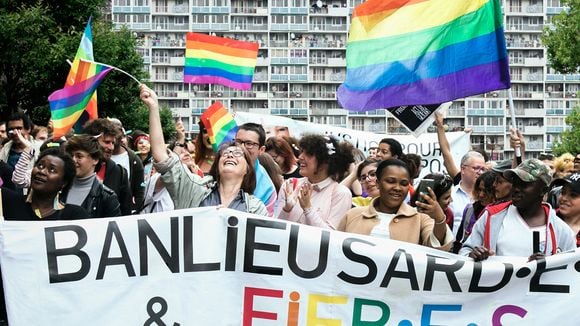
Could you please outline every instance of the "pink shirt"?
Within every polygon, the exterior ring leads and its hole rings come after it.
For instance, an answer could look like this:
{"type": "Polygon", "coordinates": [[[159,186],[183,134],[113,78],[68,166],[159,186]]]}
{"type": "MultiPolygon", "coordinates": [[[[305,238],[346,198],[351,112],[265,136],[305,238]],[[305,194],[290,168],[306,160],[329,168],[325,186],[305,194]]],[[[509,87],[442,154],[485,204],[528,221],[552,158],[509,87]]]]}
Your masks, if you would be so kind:
{"type": "MultiPolygon", "coordinates": [[[[350,190],[346,187],[329,178],[318,183],[312,184],[313,188],[311,195],[311,208],[305,212],[297,202],[291,211],[287,212],[283,210],[286,196],[283,188],[280,191],[275,216],[281,219],[287,220],[304,224],[329,229],[336,229],[340,222],[351,207],[352,197],[350,190]]],[[[306,178],[300,178],[297,183],[297,187],[308,181],[306,178]]]]}

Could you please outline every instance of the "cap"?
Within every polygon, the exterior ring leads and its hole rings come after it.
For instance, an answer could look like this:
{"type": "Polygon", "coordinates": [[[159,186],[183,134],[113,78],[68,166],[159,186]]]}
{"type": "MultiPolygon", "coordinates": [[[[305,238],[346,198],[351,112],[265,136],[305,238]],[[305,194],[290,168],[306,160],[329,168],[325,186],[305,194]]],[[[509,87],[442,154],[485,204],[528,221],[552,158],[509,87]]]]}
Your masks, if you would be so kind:
{"type": "Polygon", "coordinates": [[[497,173],[502,174],[507,170],[512,168],[512,160],[504,160],[496,163],[496,165],[491,168],[492,171],[497,173]]]}
{"type": "Polygon", "coordinates": [[[575,193],[579,193],[580,195],[580,173],[576,172],[576,173],[571,174],[564,178],[560,178],[553,181],[552,183],[552,187],[555,186],[561,186],[566,184],[570,184],[572,191],[575,193]]]}
{"type": "Polygon", "coordinates": [[[533,182],[537,180],[541,180],[548,186],[552,180],[551,174],[547,166],[542,162],[537,159],[530,159],[524,161],[514,169],[509,169],[503,172],[504,177],[509,180],[513,180],[513,177],[516,176],[520,179],[525,182],[533,182]]]}

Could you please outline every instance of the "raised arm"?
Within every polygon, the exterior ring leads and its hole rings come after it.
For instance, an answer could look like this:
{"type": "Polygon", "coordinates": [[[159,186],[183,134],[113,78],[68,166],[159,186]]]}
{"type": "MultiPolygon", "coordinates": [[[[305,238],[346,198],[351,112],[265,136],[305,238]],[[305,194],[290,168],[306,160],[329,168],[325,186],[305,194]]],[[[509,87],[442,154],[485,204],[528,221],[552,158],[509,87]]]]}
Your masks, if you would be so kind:
{"type": "Polygon", "coordinates": [[[158,99],[156,93],[144,84],[140,84],[140,97],[143,102],[149,109],[149,126],[151,150],[152,156],[155,162],[161,162],[167,160],[169,157],[166,150],[160,117],[158,99]]]}
{"type": "Polygon", "coordinates": [[[453,178],[460,172],[460,170],[455,163],[451,152],[451,148],[446,136],[446,132],[443,123],[443,114],[439,112],[435,112],[435,120],[437,128],[437,134],[438,140],[443,158],[444,165],[449,175],[453,178]]]}

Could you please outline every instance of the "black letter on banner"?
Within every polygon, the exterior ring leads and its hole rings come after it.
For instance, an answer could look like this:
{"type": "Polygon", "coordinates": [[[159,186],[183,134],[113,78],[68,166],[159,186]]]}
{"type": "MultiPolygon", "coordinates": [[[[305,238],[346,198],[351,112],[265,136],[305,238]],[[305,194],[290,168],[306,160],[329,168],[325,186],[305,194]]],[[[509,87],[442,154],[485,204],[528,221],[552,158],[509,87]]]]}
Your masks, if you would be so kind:
{"type": "Polygon", "coordinates": [[[363,277],[355,277],[348,274],[343,271],[341,271],[338,275],[339,278],[344,281],[353,284],[361,285],[364,284],[368,284],[374,281],[377,275],[377,266],[375,262],[370,258],[366,256],[358,254],[352,251],[352,243],[363,243],[371,246],[375,246],[374,244],[365,240],[360,239],[356,238],[348,238],[343,241],[342,250],[346,258],[354,262],[360,263],[366,266],[369,271],[367,275],[363,277]]]}
{"type": "Polygon", "coordinates": [[[550,268],[546,268],[546,263],[545,259],[538,259],[537,262],[537,267],[536,271],[530,281],[530,292],[541,292],[564,293],[570,293],[569,286],[565,285],[547,284],[541,284],[540,279],[543,274],[550,271],[566,269],[568,265],[559,266],[550,268]]]}
{"type": "Polygon", "coordinates": [[[453,292],[461,292],[461,289],[457,279],[454,273],[461,269],[464,265],[464,261],[457,260],[451,265],[445,264],[441,264],[437,263],[435,256],[427,255],[426,275],[425,276],[424,291],[431,291],[433,283],[434,278],[434,274],[436,271],[440,272],[444,272],[446,276],[450,286],[453,292]]]}
{"type": "Polygon", "coordinates": [[[418,282],[417,279],[413,260],[412,255],[408,254],[402,249],[398,249],[395,253],[391,262],[388,267],[385,277],[382,282],[380,286],[386,288],[393,277],[409,279],[412,290],[419,290],[418,282]],[[400,258],[401,254],[405,255],[408,271],[394,271],[397,265],[400,258]]]}
{"type": "Polygon", "coordinates": [[[163,245],[156,233],[153,230],[148,222],[143,219],[138,220],[139,245],[140,265],[140,275],[144,276],[148,275],[148,252],[147,239],[149,239],[165,263],[174,274],[179,272],[178,221],[178,217],[171,217],[171,256],[163,245]]]}
{"type": "Polygon", "coordinates": [[[220,268],[220,263],[193,263],[193,216],[183,216],[184,230],[184,272],[210,271],[219,270],[220,268]]]}
{"type": "Polygon", "coordinates": [[[108,225],[107,230],[105,241],[101,255],[96,279],[98,280],[102,279],[104,275],[105,269],[108,265],[125,265],[127,272],[128,276],[132,277],[136,275],[130,259],[130,257],[125,243],[121,233],[116,222],[111,220],[108,225]],[[121,257],[113,258],[108,257],[112,241],[113,235],[114,235],[117,243],[118,243],[121,254],[121,257]]]}
{"type": "Polygon", "coordinates": [[[45,228],[45,237],[47,252],[47,257],[49,273],[49,283],[56,283],[82,280],[89,272],[90,268],[90,259],[87,253],[81,250],[80,250],[87,242],[87,235],[85,230],[81,226],[75,225],[68,225],[64,226],[52,227],[45,228]],[[81,264],[80,269],[76,272],[60,274],[59,275],[57,258],[60,256],[66,256],[69,255],[76,255],[80,260],[81,264]],[[55,232],[63,232],[65,231],[71,231],[76,233],[78,238],[77,244],[72,247],[57,249],[55,241],[55,232]]]}
{"type": "Polygon", "coordinates": [[[278,222],[270,220],[263,220],[248,218],[246,224],[246,236],[244,258],[244,272],[256,273],[260,274],[279,275],[283,274],[282,268],[278,268],[266,266],[258,266],[254,265],[254,251],[257,250],[279,252],[281,246],[272,244],[255,242],[255,238],[256,228],[259,227],[286,230],[286,224],[282,222],[278,222]]]}
{"type": "MultiPolygon", "coordinates": [[[[223,270],[228,271],[235,271],[237,251],[238,227],[237,229],[238,222],[238,218],[234,216],[230,216],[228,219],[227,235],[226,244],[225,269],[223,270]]],[[[219,263],[218,268],[219,270],[219,263]]]]}
{"type": "Polygon", "coordinates": [[[479,286],[479,281],[481,280],[482,270],[482,262],[474,262],[474,268],[473,275],[470,283],[469,292],[481,293],[485,293],[497,291],[504,287],[510,280],[513,273],[513,265],[508,263],[503,263],[505,270],[504,274],[501,281],[497,284],[493,286],[487,287],[483,286],[479,286]]]}
{"type": "Polygon", "coordinates": [[[326,270],[328,259],[330,233],[327,231],[321,231],[320,249],[319,251],[318,264],[315,269],[308,271],[303,270],[298,266],[296,258],[297,258],[297,254],[298,238],[300,227],[299,225],[291,225],[289,244],[288,263],[291,270],[294,274],[303,278],[309,279],[318,277],[326,270]]]}

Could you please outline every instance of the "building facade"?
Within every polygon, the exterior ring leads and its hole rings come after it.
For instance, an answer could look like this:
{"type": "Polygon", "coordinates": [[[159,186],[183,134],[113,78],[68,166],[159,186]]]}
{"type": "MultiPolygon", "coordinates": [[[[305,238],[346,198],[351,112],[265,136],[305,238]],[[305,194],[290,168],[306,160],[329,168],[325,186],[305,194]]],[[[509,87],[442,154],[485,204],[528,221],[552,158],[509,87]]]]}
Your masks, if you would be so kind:
{"type": "MultiPolygon", "coordinates": [[[[175,115],[181,117],[192,133],[196,133],[199,115],[217,99],[233,111],[239,111],[287,116],[297,119],[378,133],[393,134],[408,133],[385,109],[355,114],[342,109],[336,100],[336,89],[345,80],[346,66],[346,48],[351,12],[363,0],[271,0],[111,0],[111,16],[116,28],[127,26],[143,41],[139,51],[162,104],[172,109],[175,115]],[[185,36],[189,30],[242,40],[259,42],[260,48],[252,88],[248,91],[233,90],[219,85],[192,85],[183,83],[183,70],[185,51],[185,36]]],[[[541,32],[554,15],[564,10],[559,0],[503,0],[504,26],[508,49],[517,127],[525,134],[527,146],[526,157],[535,157],[544,151],[549,151],[555,138],[566,128],[565,118],[578,103],[577,96],[580,86],[580,75],[559,75],[546,64],[546,51],[540,41],[541,32]]],[[[474,148],[486,149],[493,159],[510,158],[514,152],[509,147],[508,132],[511,120],[506,90],[502,90],[455,101],[446,116],[450,130],[473,129],[471,138],[474,148]]]]}

